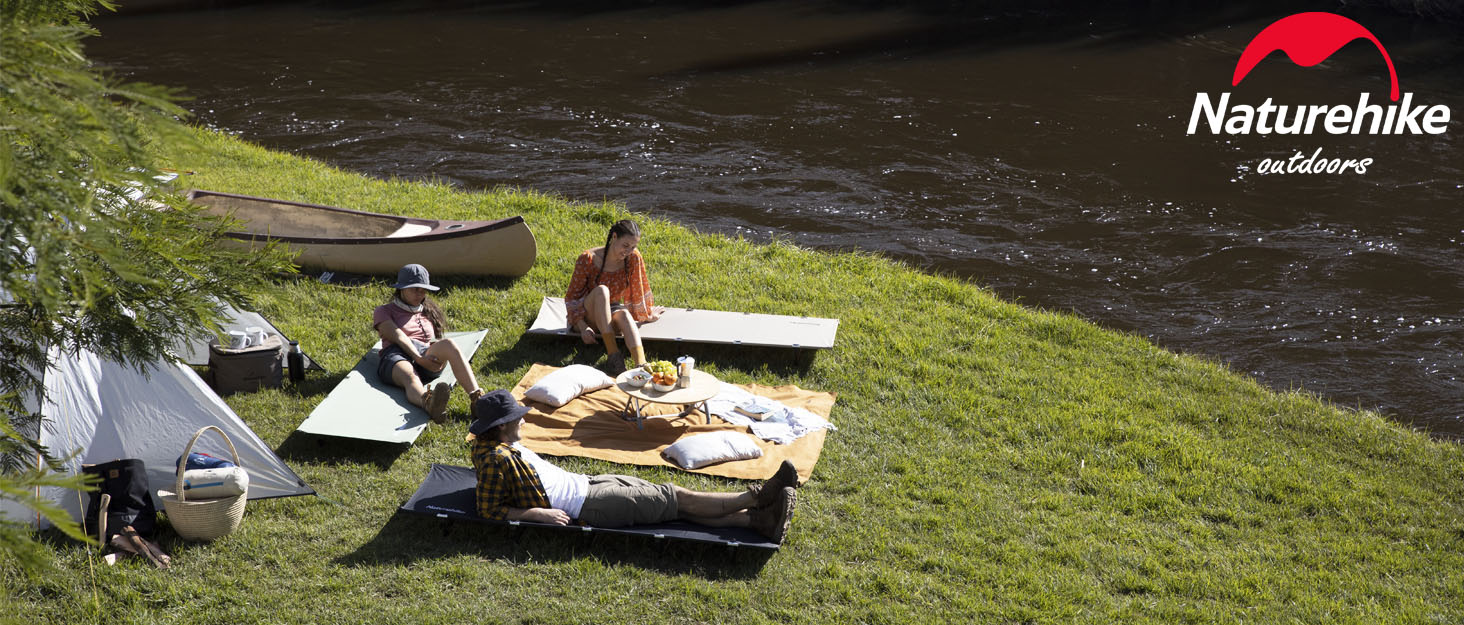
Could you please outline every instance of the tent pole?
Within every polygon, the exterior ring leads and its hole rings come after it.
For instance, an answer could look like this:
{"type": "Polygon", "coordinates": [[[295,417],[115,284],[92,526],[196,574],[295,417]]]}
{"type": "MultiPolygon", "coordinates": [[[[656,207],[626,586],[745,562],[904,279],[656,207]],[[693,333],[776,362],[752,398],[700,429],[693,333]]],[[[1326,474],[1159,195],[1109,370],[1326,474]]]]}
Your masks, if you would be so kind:
{"type": "MultiPolygon", "coordinates": [[[[41,528],[42,516],[38,508],[35,512],[35,519],[33,524],[33,528],[38,530],[41,528]]],[[[37,449],[36,454],[36,471],[41,471],[43,459],[41,452],[37,449]]],[[[37,484],[34,488],[34,495],[36,500],[40,502],[41,494],[41,487],[37,484]]]]}

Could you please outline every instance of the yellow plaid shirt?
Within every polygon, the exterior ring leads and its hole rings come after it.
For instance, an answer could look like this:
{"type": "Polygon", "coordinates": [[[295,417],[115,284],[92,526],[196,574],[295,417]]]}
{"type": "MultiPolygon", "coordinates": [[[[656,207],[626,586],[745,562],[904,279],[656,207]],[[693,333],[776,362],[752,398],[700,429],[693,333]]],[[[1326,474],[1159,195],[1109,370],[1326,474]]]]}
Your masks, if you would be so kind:
{"type": "Polygon", "coordinates": [[[477,478],[476,500],[478,515],[493,520],[506,520],[508,508],[549,508],[550,503],[538,474],[528,462],[522,459],[520,452],[507,443],[481,438],[475,441],[472,451],[472,458],[477,478]]]}

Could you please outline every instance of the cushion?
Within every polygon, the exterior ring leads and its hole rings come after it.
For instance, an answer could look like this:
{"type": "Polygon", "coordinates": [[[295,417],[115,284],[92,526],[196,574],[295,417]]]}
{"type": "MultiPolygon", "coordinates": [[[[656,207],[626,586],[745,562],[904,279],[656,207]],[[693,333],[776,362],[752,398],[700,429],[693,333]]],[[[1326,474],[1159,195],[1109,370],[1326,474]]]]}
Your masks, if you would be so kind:
{"type": "Polygon", "coordinates": [[[547,375],[525,393],[525,398],[556,407],[560,407],[584,393],[606,388],[614,384],[614,379],[599,370],[587,365],[578,364],[565,367],[547,375]]]}
{"type": "Polygon", "coordinates": [[[686,469],[696,469],[718,462],[759,458],[763,453],[751,437],[744,433],[723,431],[696,435],[685,438],[667,448],[663,453],[668,460],[686,469]]]}

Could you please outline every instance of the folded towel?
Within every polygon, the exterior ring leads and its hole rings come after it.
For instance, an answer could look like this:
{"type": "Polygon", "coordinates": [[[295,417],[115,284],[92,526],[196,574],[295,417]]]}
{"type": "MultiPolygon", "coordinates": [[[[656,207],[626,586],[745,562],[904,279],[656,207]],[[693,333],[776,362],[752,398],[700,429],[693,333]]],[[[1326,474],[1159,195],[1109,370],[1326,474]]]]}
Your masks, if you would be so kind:
{"type": "Polygon", "coordinates": [[[768,398],[755,395],[731,384],[723,383],[720,392],[706,403],[710,412],[732,425],[748,426],[755,436],[777,444],[787,444],[808,433],[823,429],[837,430],[835,426],[818,415],[801,408],[792,408],[768,398]],[[761,422],[739,412],[737,407],[750,404],[769,408],[761,422]]]}

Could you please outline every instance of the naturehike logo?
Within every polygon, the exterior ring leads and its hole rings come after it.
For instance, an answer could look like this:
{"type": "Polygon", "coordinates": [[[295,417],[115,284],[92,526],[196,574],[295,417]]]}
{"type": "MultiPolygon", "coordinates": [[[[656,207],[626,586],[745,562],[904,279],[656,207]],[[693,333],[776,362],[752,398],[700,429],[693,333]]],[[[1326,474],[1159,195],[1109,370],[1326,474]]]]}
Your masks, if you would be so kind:
{"type": "Polygon", "coordinates": [[[1312,67],[1324,61],[1347,44],[1357,39],[1366,39],[1377,47],[1387,65],[1391,81],[1390,100],[1399,100],[1399,88],[1396,70],[1387,51],[1370,31],[1350,19],[1330,13],[1314,12],[1294,15],[1277,21],[1265,29],[1253,39],[1242,54],[1233,76],[1232,86],[1238,85],[1251,70],[1273,51],[1281,50],[1300,67],[1312,67]]]}
{"type": "MultiPolygon", "coordinates": [[[[1197,93],[1186,134],[1195,134],[1202,126],[1214,134],[1246,135],[1250,134],[1309,135],[1319,131],[1334,135],[1368,135],[1443,134],[1450,120],[1450,110],[1446,105],[1413,106],[1413,93],[1400,94],[1398,78],[1392,59],[1380,41],[1368,30],[1353,20],[1332,13],[1310,12],[1297,14],[1278,20],[1261,31],[1244,49],[1232,77],[1232,86],[1238,85],[1260,62],[1278,50],[1300,67],[1315,67],[1354,40],[1365,39],[1375,46],[1387,68],[1391,83],[1389,97],[1395,104],[1372,104],[1368,93],[1360,93],[1356,104],[1320,105],[1277,105],[1268,97],[1260,105],[1231,104],[1232,93],[1224,92],[1215,101],[1205,92],[1197,93]]],[[[1301,150],[1288,160],[1263,159],[1257,173],[1364,173],[1373,159],[1320,159],[1319,147],[1309,160],[1301,150]]]]}

